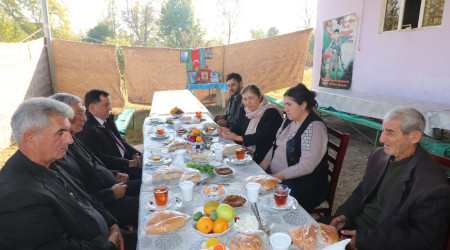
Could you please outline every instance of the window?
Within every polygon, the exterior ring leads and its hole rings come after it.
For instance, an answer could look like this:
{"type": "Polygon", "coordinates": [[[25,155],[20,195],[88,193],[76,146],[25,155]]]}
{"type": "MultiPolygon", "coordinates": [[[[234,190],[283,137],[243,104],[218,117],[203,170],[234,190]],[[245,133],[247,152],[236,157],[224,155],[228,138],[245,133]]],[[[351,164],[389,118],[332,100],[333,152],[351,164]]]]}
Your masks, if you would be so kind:
{"type": "Polygon", "coordinates": [[[424,27],[437,26],[441,25],[445,0],[385,0],[383,31],[388,31],[410,29],[415,29],[424,27]]]}

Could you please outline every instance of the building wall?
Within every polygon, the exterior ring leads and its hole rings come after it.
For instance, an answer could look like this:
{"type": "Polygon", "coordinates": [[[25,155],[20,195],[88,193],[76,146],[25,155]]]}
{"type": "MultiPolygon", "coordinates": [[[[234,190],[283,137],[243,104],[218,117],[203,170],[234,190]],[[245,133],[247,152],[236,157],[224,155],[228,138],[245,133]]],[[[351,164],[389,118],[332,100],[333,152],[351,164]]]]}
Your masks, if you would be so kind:
{"type": "Polygon", "coordinates": [[[320,68],[322,55],[323,29],[323,21],[350,14],[355,12],[358,18],[357,41],[355,51],[353,77],[350,90],[355,91],[402,97],[437,102],[450,103],[450,49],[449,45],[450,39],[450,0],[445,2],[442,24],[439,28],[425,28],[421,30],[379,33],[383,1],[367,0],[356,1],[352,0],[318,0],[317,15],[312,88],[319,89],[320,68]]]}

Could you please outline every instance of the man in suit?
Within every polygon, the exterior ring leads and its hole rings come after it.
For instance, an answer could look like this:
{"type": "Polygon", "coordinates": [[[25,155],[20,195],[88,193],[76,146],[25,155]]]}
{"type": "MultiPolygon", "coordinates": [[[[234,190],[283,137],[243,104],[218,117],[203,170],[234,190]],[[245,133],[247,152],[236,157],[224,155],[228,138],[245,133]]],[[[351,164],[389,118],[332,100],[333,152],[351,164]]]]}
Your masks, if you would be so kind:
{"type": "Polygon", "coordinates": [[[86,113],[87,121],[84,126],[82,131],[76,134],[76,137],[82,141],[105,165],[109,169],[114,170],[118,170],[129,175],[130,179],[141,179],[142,175],[142,158],[140,152],[127,143],[120,135],[114,122],[114,117],[109,114],[111,110],[111,100],[109,92],[99,89],[92,89],[85,94],[85,106],[87,109],[86,113]]]}
{"type": "Polygon", "coordinates": [[[74,95],[63,93],[58,93],[49,98],[59,101],[68,105],[73,109],[75,116],[68,120],[71,124],[70,132],[73,138],[74,143],[68,146],[67,152],[66,156],[56,162],[76,178],[81,181],[88,193],[92,195],[100,201],[118,221],[120,226],[137,225],[138,221],[139,199],[139,195],[141,180],[128,180],[128,175],[117,171],[107,169],[104,165],[79,139],[73,136],[83,130],[83,125],[86,120],[85,111],[80,98],[74,95]]]}
{"type": "Polygon", "coordinates": [[[68,173],[54,163],[58,159],[62,158],[66,153],[67,148],[73,141],[69,131],[70,125],[68,118],[74,117],[71,107],[57,101],[46,98],[32,98],[22,103],[13,114],[11,121],[13,135],[17,142],[19,149],[6,163],[0,172],[0,243],[0,249],[123,249],[123,240],[118,226],[115,219],[101,204],[94,200],[78,186],[79,182],[70,177],[68,173]]]}
{"type": "Polygon", "coordinates": [[[239,118],[239,114],[242,106],[242,98],[241,91],[243,87],[242,78],[238,73],[231,73],[227,75],[226,81],[228,89],[230,96],[227,103],[227,107],[224,115],[218,115],[214,117],[214,121],[220,126],[229,128],[233,126],[239,118]]]}
{"type": "Polygon", "coordinates": [[[444,249],[447,232],[447,225],[450,213],[450,187],[443,169],[426,150],[419,145],[425,126],[425,119],[417,110],[410,108],[397,108],[388,112],[384,118],[380,140],[384,147],[376,149],[369,158],[366,173],[359,185],[345,203],[337,209],[335,216],[330,225],[335,226],[344,237],[352,237],[348,246],[352,249],[444,249]]]}

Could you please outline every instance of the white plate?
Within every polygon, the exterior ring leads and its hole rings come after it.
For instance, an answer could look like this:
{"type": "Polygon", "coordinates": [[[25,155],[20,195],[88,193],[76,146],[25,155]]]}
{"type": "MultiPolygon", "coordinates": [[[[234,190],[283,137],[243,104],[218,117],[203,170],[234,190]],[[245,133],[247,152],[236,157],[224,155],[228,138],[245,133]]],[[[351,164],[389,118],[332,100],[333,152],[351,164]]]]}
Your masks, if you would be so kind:
{"type": "MultiPolygon", "coordinates": [[[[240,231],[242,230],[235,224],[234,226],[237,231],[242,232],[255,232],[259,230],[259,226],[258,224],[254,225],[256,227],[249,229],[240,231]]],[[[242,213],[244,214],[239,214],[239,216],[236,216],[240,219],[238,220],[243,220],[248,217],[247,216],[251,215],[255,217],[256,221],[257,221],[256,217],[257,216],[252,213],[242,213]]],[[[261,223],[264,227],[267,223],[267,221],[263,218],[265,217],[260,217],[261,223]]]]}
{"type": "Polygon", "coordinates": [[[181,207],[182,203],[182,201],[180,198],[176,197],[169,197],[168,201],[166,206],[162,207],[157,207],[153,196],[150,201],[146,203],[146,211],[149,212],[153,212],[157,210],[177,210],[181,207]]]}
{"type": "Polygon", "coordinates": [[[171,158],[169,157],[164,157],[164,155],[160,161],[154,161],[151,159],[147,159],[145,163],[149,165],[158,166],[165,164],[167,164],[171,162],[171,158]]]}
{"type": "MultiPolygon", "coordinates": [[[[205,158],[204,160],[196,159],[195,158],[199,156],[201,154],[202,154],[203,157],[203,154],[206,154],[204,153],[200,153],[200,154],[196,154],[188,155],[187,158],[189,161],[197,163],[205,163],[209,164],[209,163],[214,161],[214,158],[210,155],[206,155],[208,156],[203,158],[205,158]]],[[[211,165],[213,165],[212,163],[211,165]]]]}
{"type": "MultiPolygon", "coordinates": [[[[221,195],[216,195],[206,194],[206,189],[204,188],[202,188],[201,193],[205,200],[219,200],[226,195],[227,191],[227,189],[223,186],[222,185],[223,194],[221,195]]],[[[206,185],[210,188],[215,188],[219,185],[211,184],[213,185],[206,185]]]]}
{"type": "Polygon", "coordinates": [[[237,160],[236,156],[235,155],[229,156],[229,158],[228,159],[231,164],[242,165],[246,164],[253,159],[252,158],[250,155],[246,154],[245,155],[243,160],[237,160]]]}
{"type": "Polygon", "coordinates": [[[159,124],[163,123],[162,119],[158,118],[151,118],[150,121],[151,124],[159,124]]]}
{"type": "Polygon", "coordinates": [[[216,238],[224,235],[230,231],[233,227],[235,223],[233,219],[231,222],[228,222],[228,229],[225,231],[221,233],[212,233],[206,234],[202,233],[196,229],[196,224],[197,222],[192,220],[192,229],[196,232],[202,236],[210,238],[216,238]]]}
{"type": "Polygon", "coordinates": [[[216,176],[221,177],[228,177],[233,175],[234,173],[235,175],[236,170],[234,168],[227,166],[221,166],[223,167],[218,167],[214,168],[214,170],[213,171],[216,176]],[[217,168],[230,168],[232,171],[232,173],[227,175],[221,175],[217,174],[216,169],[217,168]]]}
{"type": "Polygon", "coordinates": [[[294,203],[294,201],[293,197],[289,195],[287,199],[286,203],[284,206],[280,207],[276,204],[274,199],[273,194],[269,194],[271,195],[267,195],[262,198],[262,202],[265,207],[269,209],[276,210],[287,210],[291,209],[294,203]]]}
{"type": "Polygon", "coordinates": [[[168,137],[169,137],[169,135],[165,133],[166,134],[160,135],[154,133],[149,136],[153,139],[164,139],[168,137]]]}

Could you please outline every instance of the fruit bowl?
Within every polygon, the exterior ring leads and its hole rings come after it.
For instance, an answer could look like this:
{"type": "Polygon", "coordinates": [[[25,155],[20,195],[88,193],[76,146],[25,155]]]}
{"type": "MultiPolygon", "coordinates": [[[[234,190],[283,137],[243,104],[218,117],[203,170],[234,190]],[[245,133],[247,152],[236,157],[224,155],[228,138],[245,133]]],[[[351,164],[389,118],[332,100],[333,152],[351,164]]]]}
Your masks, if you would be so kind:
{"type": "MultiPolygon", "coordinates": [[[[228,222],[228,229],[221,233],[212,233],[207,234],[200,232],[197,228],[197,221],[192,220],[191,222],[192,226],[192,229],[197,233],[202,236],[210,238],[216,237],[216,238],[221,236],[224,235],[230,231],[236,222],[233,220],[230,222],[228,222]]],[[[200,212],[204,213],[203,207],[197,207],[196,209],[195,207],[193,214],[200,212]]],[[[205,215],[204,217],[206,217],[205,215]]]]}

